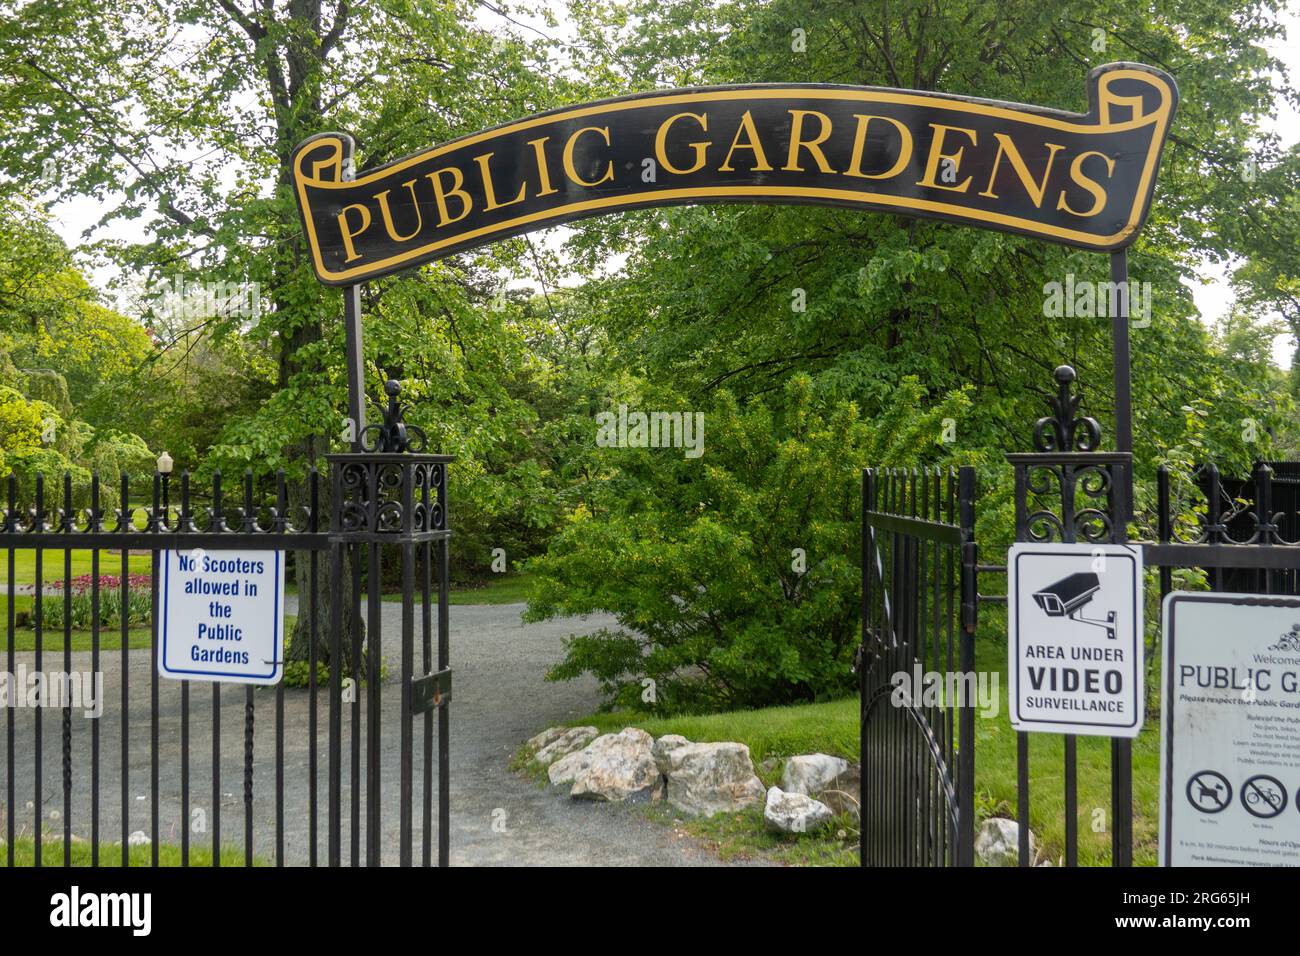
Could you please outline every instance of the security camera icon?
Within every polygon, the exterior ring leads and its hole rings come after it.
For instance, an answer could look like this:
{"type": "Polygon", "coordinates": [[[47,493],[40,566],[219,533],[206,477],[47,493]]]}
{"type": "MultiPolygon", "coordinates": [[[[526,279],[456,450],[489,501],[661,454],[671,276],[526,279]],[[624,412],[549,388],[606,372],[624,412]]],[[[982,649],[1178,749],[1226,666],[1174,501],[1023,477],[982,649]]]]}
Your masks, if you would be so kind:
{"type": "Polygon", "coordinates": [[[1104,622],[1082,616],[1082,610],[1100,590],[1100,581],[1098,575],[1092,572],[1076,572],[1065,577],[1033,595],[1035,602],[1049,617],[1066,617],[1071,620],[1106,629],[1107,639],[1116,640],[1115,622],[1116,616],[1115,611],[1109,611],[1104,622]]]}

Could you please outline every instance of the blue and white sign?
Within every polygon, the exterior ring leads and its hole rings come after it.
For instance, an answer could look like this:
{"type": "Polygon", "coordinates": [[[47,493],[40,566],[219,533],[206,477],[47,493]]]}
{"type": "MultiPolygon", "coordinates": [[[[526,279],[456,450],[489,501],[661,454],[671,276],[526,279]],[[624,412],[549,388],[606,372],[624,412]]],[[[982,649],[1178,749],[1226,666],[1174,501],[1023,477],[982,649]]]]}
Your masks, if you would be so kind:
{"type": "Polygon", "coordinates": [[[160,675],[174,679],[272,685],[281,681],[283,665],[284,556],[282,551],[194,551],[163,551],[158,666],[160,675]]]}

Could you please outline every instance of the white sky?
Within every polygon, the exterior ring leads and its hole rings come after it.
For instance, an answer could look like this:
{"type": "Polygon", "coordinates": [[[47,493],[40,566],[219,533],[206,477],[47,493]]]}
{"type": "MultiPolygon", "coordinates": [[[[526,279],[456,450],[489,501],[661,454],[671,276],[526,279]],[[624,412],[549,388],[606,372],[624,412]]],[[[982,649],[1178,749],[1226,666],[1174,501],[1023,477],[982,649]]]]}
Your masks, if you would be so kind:
{"type": "MultiPolygon", "coordinates": [[[[1233,298],[1227,277],[1231,266],[1206,264],[1198,270],[1202,283],[1189,283],[1196,304],[1204,322],[1213,326],[1227,313],[1233,298]]],[[[92,227],[104,211],[98,202],[89,198],[78,198],[56,204],[51,210],[52,225],[71,247],[83,242],[83,232],[92,227]]],[[[1283,16],[1288,29],[1286,38],[1270,45],[1270,52],[1285,63],[1295,82],[1300,82],[1300,11],[1292,10],[1283,16]]],[[[1300,141],[1300,113],[1286,103],[1278,103],[1275,115],[1266,122],[1266,129],[1277,133],[1286,147],[1300,141]]],[[[548,28],[537,17],[521,17],[519,21],[537,27],[539,32],[565,38],[571,35],[563,20],[561,0],[545,0],[556,13],[561,25],[555,31],[548,28]]],[[[149,235],[136,220],[119,220],[111,227],[115,237],[135,241],[145,241],[149,235]]],[[[1295,347],[1294,338],[1288,333],[1277,338],[1274,343],[1274,356],[1280,367],[1289,368],[1295,347]]],[[[106,291],[110,282],[121,274],[115,267],[87,262],[93,284],[106,291]]],[[[478,20],[497,28],[502,24],[499,18],[480,7],[478,20]]],[[[556,248],[563,231],[549,230],[541,240],[550,248],[556,248]]],[[[96,233],[91,238],[100,238],[103,233],[96,233]]],[[[979,91],[961,91],[977,95],[979,91]]],[[[610,263],[615,269],[622,263],[610,263]]]]}

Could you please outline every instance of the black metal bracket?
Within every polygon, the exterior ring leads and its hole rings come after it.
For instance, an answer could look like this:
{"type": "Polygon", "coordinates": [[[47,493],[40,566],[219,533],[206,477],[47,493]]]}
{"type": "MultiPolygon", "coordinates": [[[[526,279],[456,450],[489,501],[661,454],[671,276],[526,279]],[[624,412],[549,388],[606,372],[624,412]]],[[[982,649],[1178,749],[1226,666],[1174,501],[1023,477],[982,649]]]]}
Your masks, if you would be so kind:
{"type": "Polygon", "coordinates": [[[445,705],[451,700],[452,674],[451,668],[411,678],[411,715],[421,714],[445,705]]]}

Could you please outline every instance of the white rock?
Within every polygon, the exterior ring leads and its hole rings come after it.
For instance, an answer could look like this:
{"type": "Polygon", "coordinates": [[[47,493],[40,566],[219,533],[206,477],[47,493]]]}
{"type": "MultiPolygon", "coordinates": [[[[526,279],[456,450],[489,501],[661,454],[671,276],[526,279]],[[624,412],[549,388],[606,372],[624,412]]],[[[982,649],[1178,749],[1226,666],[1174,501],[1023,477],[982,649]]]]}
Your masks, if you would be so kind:
{"type": "Polygon", "coordinates": [[[832,819],[832,811],[819,801],[800,793],[786,793],[779,786],[768,789],[764,811],[764,820],[769,829],[780,832],[801,834],[812,832],[827,825],[832,819]]]}
{"type": "Polygon", "coordinates": [[[830,808],[835,814],[847,814],[855,820],[860,819],[861,781],[861,774],[859,765],[851,764],[848,768],[833,779],[823,788],[817,792],[816,797],[830,808]]]}
{"type": "Polygon", "coordinates": [[[545,730],[531,738],[526,742],[525,747],[536,753],[569,731],[570,728],[562,726],[556,726],[545,730]]]}
{"type": "Polygon", "coordinates": [[[621,733],[600,736],[581,751],[564,758],[586,755],[586,764],[574,775],[570,796],[576,798],[617,802],[653,787],[660,778],[651,750],[653,739],[646,731],[635,728],[625,728],[621,733]]]}
{"type": "Polygon", "coordinates": [[[844,759],[819,753],[791,757],[786,761],[783,773],[781,788],[784,792],[815,796],[832,782],[837,776],[848,768],[848,762],[844,759]]]}
{"type": "Polygon", "coordinates": [[[658,768],[667,778],[667,799],[671,806],[685,813],[697,816],[711,816],[721,812],[733,812],[761,804],[764,798],[764,786],[755,774],[748,747],[736,742],[702,743],[679,743],[673,740],[667,749],[660,749],[660,743],[656,741],[656,761],[658,768]]]}
{"type": "MultiPolygon", "coordinates": [[[[975,837],[974,848],[979,863],[986,866],[1017,866],[1019,861],[1019,822],[1006,818],[993,817],[984,821],[975,837]]],[[[1036,855],[1036,838],[1030,830],[1029,838],[1031,863],[1036,855]]]]}
{"type": "Polygon", "coordinates": [[[549,766],[557,760],[585,747],[598,736],[599,732],[593,725],[574,728],[565,728],[561,735],[535,752],[533,760],[544,766],[549,766]]]}
{"type": "Polygon", "coordinates": [[[603,734],[581,749],[562,757],[547,767],[546,774],[554,785],[573,784],[569,795],[594,800],[623,800],[634,793],[653,787],[659,779],[659,771],[649,750],[655,738],[635,727],[627,727],[618,734],[603,734]]]}
{"type": "Polygon", "coordinates": [[[688,746],[692,743],[683,736],[675,734],[669,734],[656,739],[652,747],[652,753],[660,773],[667,775],[668,771],[670,754],[675,750],[684,746],[688,746]]]}
{"type": "Polygon", "coordinates": [[[146,846],[151,844],[151,838],[143,831],[133,831],[128,838],[128,846],[146,846]]]}
{"type": "MultiPolygon", "coordinates": [[[[547,770],[549,782],[553,785],[558,786],[571,784],[578,774],[592,765],[593,757],[587,751],[591,744],[587,747],[570,753],[550,764],[547,770]]],[[[604,738],[598,738],[593,744],[604,738]]]]}

